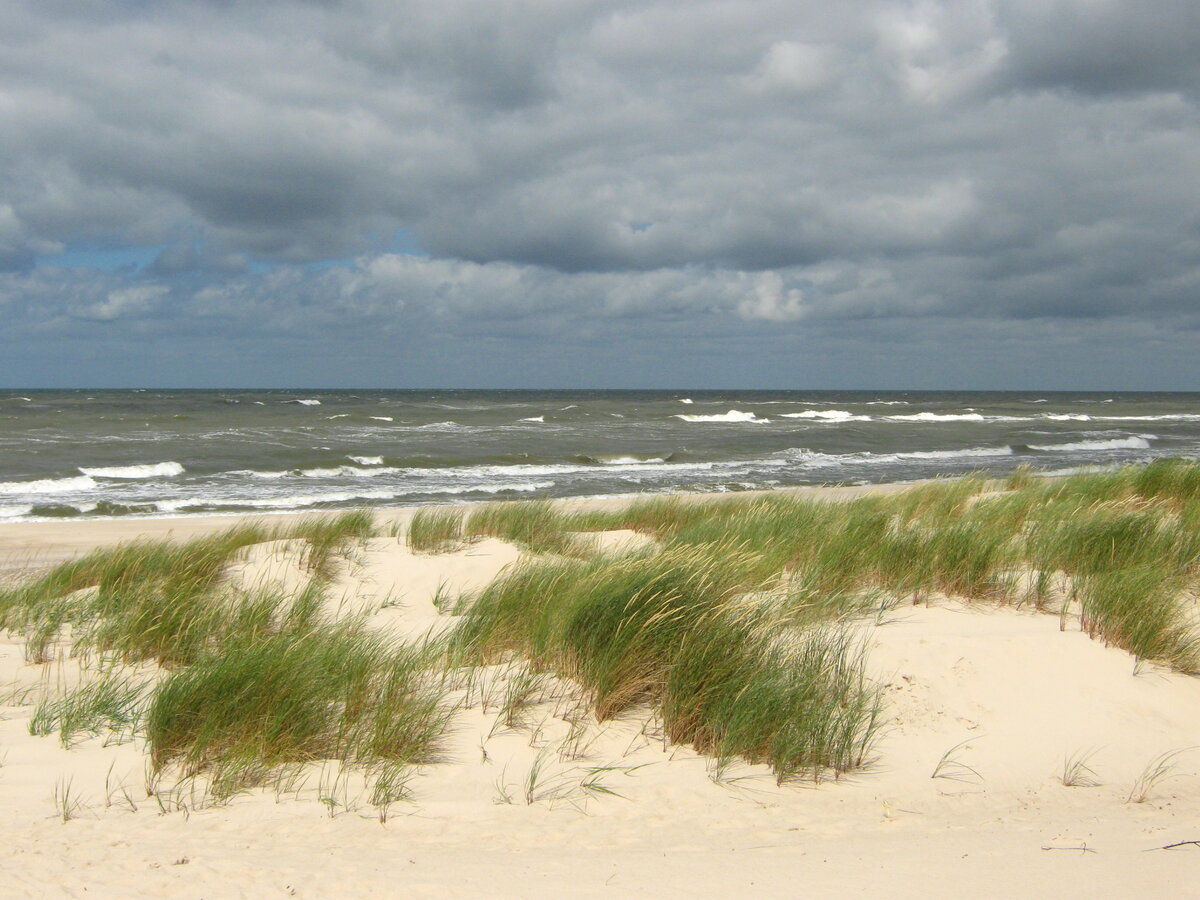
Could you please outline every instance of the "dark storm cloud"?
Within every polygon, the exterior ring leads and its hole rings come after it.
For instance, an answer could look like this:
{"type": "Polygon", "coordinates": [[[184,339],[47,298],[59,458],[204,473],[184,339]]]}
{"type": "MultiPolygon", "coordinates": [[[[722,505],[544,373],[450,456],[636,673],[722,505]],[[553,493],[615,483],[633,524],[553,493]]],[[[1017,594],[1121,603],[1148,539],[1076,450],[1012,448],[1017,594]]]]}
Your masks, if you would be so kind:
{"type": "Polygon", "coordinates": [[[764,0],[702,0],[689,4],[624,0],[467,0],[437,4],[388,0],[121,3],[14,0],[0,8],[0,299],[7,332],[31,340],[120,326],[155,335],[349,335],[368,326],[379,335],[476,338],[522,330],[562,341],[581,334],[657,336],[681,354],[735,334],[831,335],[855,327],[868,351],[875,321],[975,328],[980,322],[1097,321],[1145,337],[1133,323],[1193,330],[1200,296],[1199,5],[1189,0],[872,0],[851,4],[764,0]],[[94,272],[62,264],[76,248],[155,247],[153,262],[138,271],[94,272]],[[398,241],[428,256],[397,254],[398,241]]]}

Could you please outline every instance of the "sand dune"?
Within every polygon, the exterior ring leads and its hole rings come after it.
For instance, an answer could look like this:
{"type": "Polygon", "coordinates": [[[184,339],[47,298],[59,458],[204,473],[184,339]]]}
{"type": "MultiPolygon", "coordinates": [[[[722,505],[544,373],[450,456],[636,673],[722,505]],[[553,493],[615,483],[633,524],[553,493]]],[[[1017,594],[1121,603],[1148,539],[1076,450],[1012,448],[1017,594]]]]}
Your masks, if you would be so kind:
{"type": "MultiPolygon", "coordinates": [[[[456,718],[444,763],[422,767],[410,781],[411,801],[393,804],[384,823],[359,775],[317,762],[291,782],[249,791],[220,806],[163,781],[151,798],[141,740],[109,745],[95,737],[63,750],[57,736],[31,737],[28,728],[36,699],[77,677],[77,662],[65,656],[41,666],[25,663],[21,641],[11,635],[0,642],[0,824],[0,894],[5,896],[178,897],[492,896],[889,896],[1186,896],[1191,890],[1199,846],[1161,847],[1200,839],[1200,681],[1135,660],[1082,634],[1075,623],[1041,613],[967,605],[943,596],[854,626],[869,649],[869,673],[885,690],[885,724],[868,767],[840,780],[778,785],[766,766],[738,765],[722,771],[687,747],[667,746],[649,711],[572,726],[574,702],[562,685],[545,678],[533,701],[507,726],[497,708],[505,682],[521,673],[520,664],[493,667],[490,703],[476,700],[456,718]],[[1138,781],[1155,759],[1176,752],[1168,778],[1139,787],[1138,781]],[[1075,787],[1063,783],[1065,762],[1079,759],[1075,787]]],[[[491,538],[439,556],[413,553],[398,538],[373,538],[354,554],[329,594],[338,611],[369,611],[373,624],[403,638],[443,630],[454,618],[438,598],[481,588],[522,557],[518,547],[491,538]]],[[[232,576],[246,584],[303,585],[295,550],[279,543],[255,548],[232,576]]],[[[90,523],[63,542],[13,529],[0,537],[8,554],[64,555],[85,547],[103,523],[90,523]]],[[[165,520],[136,527],[195,533],[209,524],[165,520]]],[[[603,540],[630,547],[644,539],[620,533],[603,540]]]]}

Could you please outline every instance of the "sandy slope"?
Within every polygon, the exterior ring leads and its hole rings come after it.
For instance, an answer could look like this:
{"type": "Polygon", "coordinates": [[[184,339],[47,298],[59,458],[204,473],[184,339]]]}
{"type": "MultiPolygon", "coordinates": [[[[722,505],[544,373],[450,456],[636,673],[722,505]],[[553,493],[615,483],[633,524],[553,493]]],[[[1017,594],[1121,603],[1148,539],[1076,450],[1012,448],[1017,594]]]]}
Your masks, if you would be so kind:
{"type": "MultiPolygon", "coordinates": [[[[1200,749],[1180,756],[1174,778],[1154,785],[1144,803],[1125,802],[1140,773],[1160,753],[1200,746],[1200,682],[1144,666],[1043,614],[945,603],[900,608],[883,624],[861,623],[873,676],[886,686],[888,722],[871,767],[842,782],[777,786],[762,766],[719,772],[687,748],[665,746],[646,713],[572,732],[572,701],[551,682],[514,728],[497,723],[507,672],[495,670],[487,712],[477,699],[459,715],[444,764],[426,767],[411,780],[412,801],[391,806],[385,824],[358,777],[315,764],[299,780],[240,796],[222,808],[164,782],[150,799],[143,757],[137,742],[106,747],[96,738],[64,751],[56,737],[30,737],[28,723],[36,696],[76,677],[73,660],[26,666],[18,640],[0,644],[0,896],[179,897],[499,896],[749,896],[1029,897],[1194,895],[1200,847],[1153,849],[1200,836],[1200,749]],[[1097,787],[1066,787],[1059,780],[1065,757],[1087,751],[1097,787]],[[79,798],[70,822],[56,814],[55,789],[79,798]]],[[[376,624],[407,636],[446,626],[451,618],[433,602],[437,594],[476,589],[519,558],[516,548],[492,539],[444,556],[413,555],[394,537],[371,540],[336,585],[335,605],[372,611],[376,624]]],[[[297,585],[302,575],[288,546],[257,547],[236,577],[297,585]]]]}

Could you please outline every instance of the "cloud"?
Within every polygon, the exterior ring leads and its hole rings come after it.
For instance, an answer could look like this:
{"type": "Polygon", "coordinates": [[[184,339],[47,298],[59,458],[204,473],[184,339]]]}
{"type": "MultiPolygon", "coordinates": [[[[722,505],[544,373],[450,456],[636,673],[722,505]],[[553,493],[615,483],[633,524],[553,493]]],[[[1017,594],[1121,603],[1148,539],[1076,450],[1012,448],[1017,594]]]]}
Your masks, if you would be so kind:
{"type": "Polygon", "coordinates": [[[324,336],[349,341],[354,333],[443,335],[482,342],[497,334],[538,333],[545,342],[581,334],[638,339],[793,334],[813,340],[858,326],[864,349],[874,338],[865,322],[922,323],[929,329],[1042,320],[1142,323],[1187,331],[1196,316],[1200,225],[1193,200],[1200,138],[1200,6],[1189,0],[1151,0],[1136,7],[1113,0],[878,0],[834,5],[812,1],[525,0],[432,4],[408,0],[281,0],[252,4],[196,0],[84,3],[15,0],[0,7],[0,186],[0,293],[8,334],[47,335],[134,325],[164,342],[193,335],[324,336]],[[126,272],[85,272],[58,266],[60,255],[91,248],[150,248],[151,264],[126,272]]]}

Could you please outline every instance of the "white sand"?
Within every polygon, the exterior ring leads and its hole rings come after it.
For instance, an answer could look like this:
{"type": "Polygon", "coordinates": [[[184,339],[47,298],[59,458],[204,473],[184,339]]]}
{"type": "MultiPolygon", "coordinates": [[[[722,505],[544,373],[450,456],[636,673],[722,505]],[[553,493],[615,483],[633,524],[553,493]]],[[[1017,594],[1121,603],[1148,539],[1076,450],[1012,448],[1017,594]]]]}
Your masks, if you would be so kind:
{"type": "MultiPolygon", "coordinates": [[[[746,766],[720,774],[687,747],[665,747],[645,714],[595,726],[573,741],[567,701],[551,699],[527,712],[524,728],[498,727],[496,711],[505,673],[497,671],[493,707],[465,709],[457,720],[447,763],[425,767],[412,780],[413,801],[397,803],[383,824],[359,778],[314,764],[303,783],[247,793],[217,808],[164,782],[157,800],[147,798],[144,755],[137,742],[108,747],[95,738],[64,751],[57,738],[28,735],[33,700],[76,677],[74,660],[26,666],[18,639],[0,640],[0,896],[156,897],[592,897],[874,896],[885,897],[1175,897],[1193,895],[1200,847],[1154,848],[1200,838],[1200,749],[1180,755],[1174,777],[1155,785],[1144,803],[1125,802],[1139,775],[1158,754],[1200,746],[1200,681],[1142,665],[1044,614],[946,603],[900,608],[887,624],[862,624],[874,678],[887,685],[887,724],[872,767],[838,783],[777,785],[763,766],[746,766]],[[1067,756],[1088,751],[1095,787],[1066,787],[1058,779],[1067,756]],[[594,767],[614,767],[596,777],[621,797],[589,793],[582,787],[594,767]],[[80,803],[64,824],[53,797],[67,787],[80,803]],[[941,768],[946,777],[930,777],[948,750],[961,744],[941,768]],[[531,790],[525,782],[535,765],[544,771],[531,790]]],[[[375,611],[374,622],[405,636],[442,628],[452,619],[434,604],[435,595],[478,589],[520,556],[514,547],[491,539],[444,556],[413,555],[394,537],[370,540],[332,593],[337,606],[375,611]]],[[[233,523],[222,519],[6,526],[0,533],[0,551],[55,559],[140,530],[186,536],[233,523]]],[[[294,552],[279,545],[258,547],[237,575],[248,582],[302,583],[294,552]]]]}

